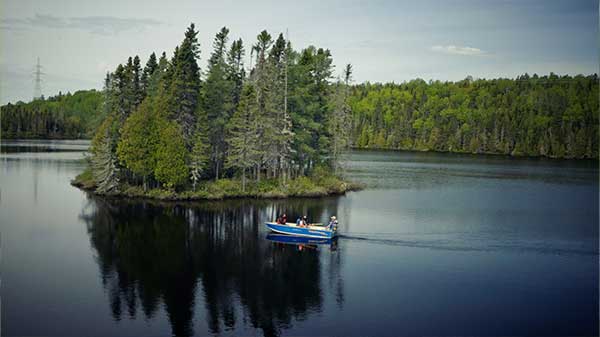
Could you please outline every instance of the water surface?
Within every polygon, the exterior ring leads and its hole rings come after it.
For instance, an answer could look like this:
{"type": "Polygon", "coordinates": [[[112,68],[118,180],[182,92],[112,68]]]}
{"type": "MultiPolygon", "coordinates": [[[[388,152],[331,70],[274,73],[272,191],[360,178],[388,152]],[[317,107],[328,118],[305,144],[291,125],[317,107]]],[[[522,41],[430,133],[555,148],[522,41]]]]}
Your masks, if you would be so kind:
{"type": "Polygon", "coordinates": [[[69,180],[84,169],[83,155],[88,143],[80,141],[19,141],[2,144],[0,156],[0,195],[2,335],[52,336],[277,335],[291,336],[322,335],[367,336],[430,335],[510,336],[519,335],[598,335],[598,162],[399,152],[351,152],[345,165],[348,177],[368,183],[369,188],[340,197],[286,200],[244,200],[170,204],[96,198],[69,185],[69,180]],[[284,211],[291,217],[305,213],[316,222],[335,214],[341,220],[341,237],[331,245],[295,245],[268,241],[263,222],[284,211]]]}

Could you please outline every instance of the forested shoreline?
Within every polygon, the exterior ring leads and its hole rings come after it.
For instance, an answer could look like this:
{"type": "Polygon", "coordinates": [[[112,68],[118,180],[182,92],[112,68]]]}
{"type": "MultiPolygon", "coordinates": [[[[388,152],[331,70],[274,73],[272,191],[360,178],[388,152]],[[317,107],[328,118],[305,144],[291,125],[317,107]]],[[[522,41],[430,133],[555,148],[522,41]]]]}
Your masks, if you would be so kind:
{"type": "MultiPolygon", "coordinates": [[[[349,147],[360,149],[381,149],[537,156],[557,158],[598,158],[599,90],[597,75],[560,76],[553,74],[542,76],[525,74],[514,79],[471,79],[453,82],[414,80],[398,84],[351,84],[351,66],[336,73],[328,50],[311,46],[300,51],[294,50],[281,34],[276,40],[266,32],[261,33],[250,49],[252,64],[248,68],[242,63],[247,54],[241,39],[227,45],[229,31],[225,28],[216,35],[206,71],[201,71],[197,62],[175,78],[175,57],[152,54],[144,67],[136,55],[106,77],[104,91],[88,90],[2,106],[2,139],[47,138],[53,139],[92,138],[103,121],[104,131],[108,126],[105,116],[114,123],[114,151],[118,162],[134,172],[138,166],[151,167],[155,161],[134,163],[137,149],[145,147],[135,143],[136,137],[141,137],[139,124],[160,115],[161,123],[166,119],[175,120],[184,136],[184,144],[195,166],[188,165],[188,174],[194,173],[195,180],[209,176],[230,177],[241,168],[243,178],[251,174],[256,178],[259,173],[272,177],[308,174],[315,165],[325,164],[334,169],[341,152],[349,147]],[[253,127],[247,120],[254,115],[264,118],[253,127]],[[282,166],[284,162],[295,163],[293,170],[282,166]],[[156,108],[171,112],[156,114],[156,108]]],[[[142,173],[139,168],[135,176],[152,177],[155,169],[142,173]]],[[[199,44],[193,43],[194,62],[199,59],[199,44]]],[[[156,142],[161,135],[155,134],[148,141],[156,142]]]]}
{"type": "Polygon", "coordinates": [[[518,156],[543,156],[557,158],[598,158],[599,90],[597,75],[559,76],[552,73],[548,76],[524,75],[514,79],[474,80],[470,78],[456,82],[448,82],[415,80],[400,84],[363,84],[354,86],[349,101],[353,118],[352,145],[357,148],[397,149],[404,150],[499,154],[518,156]]]}
{"type": "Polygon", "coordinates": [[[27,103],[20,101],[14,104],[10,103],[0,107],[2,139],[66,139],[91,138],[104,117],[102,106],[103,98],[101,92],[93,90],[81,90],[74,93],[60,94],[46,98],[42,97],[27,103]]]}

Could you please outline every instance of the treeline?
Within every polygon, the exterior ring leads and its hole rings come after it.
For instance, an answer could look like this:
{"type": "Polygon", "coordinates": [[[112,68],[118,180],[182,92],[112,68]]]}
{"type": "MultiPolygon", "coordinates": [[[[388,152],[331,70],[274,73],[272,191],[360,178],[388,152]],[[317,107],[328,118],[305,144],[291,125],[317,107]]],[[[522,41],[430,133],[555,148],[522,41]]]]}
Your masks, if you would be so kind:
{"type": "Polygon", "coordinates": [[[418,150],[539,156],[562,158],[598,158],[599,90],[597,75],[585,76],[558,76],[552,73],[548,76],[524,75],[514,79],[474,80],[470,78],[457,82],[428,82],[416,80],[401,84],[362,84],[354,87],[349,101],[353,118],[353,146],[359,148],[418,150]]]}
{"type": "Polygon", "coordinates": [[[311,46],[297,52],[281,34],[275,39],[266,31],[260,32],[250,51],[253,65],[247,74],[243,62],[246,51],[241,38],[229,44],[229,30],[224,27],[216,34],[206,70],[202,72],[198,65],[200,51],[194,24],[187,29],[184,39],[169,59],[164,51],[158,59],[153,52],[143,68],[138,56],[130,57],[125,65],[120,65],[105,78],[104,98],[107,117],[99,128],[92,142],[91,165],[98,192],[107,192],[118,189],[121,184],[195,190],[201,180],[240,177],[244,191],[247,179],[278,179],[283,187],[287,180],[310,174],[317,167],[336,171],[339,155],[349,143],[349,107],[347,103],[352,66],[345,67],[344,81],[332,82],[332,58],[329,50],[311,46]]]}
{"type": "Polygon", "coordinates": [[[21,138],[58,138],[62,139],[87,138],[91,137],[98,126],[104,118],[102,107],[103,98],[100,92],[93,90],[84,90],[65,94],[59,93],[58,95],[34,100],[28,103],[20,102],[14,104],[8,103],[0,108],[2,138],[14,139],[21,138]]]}

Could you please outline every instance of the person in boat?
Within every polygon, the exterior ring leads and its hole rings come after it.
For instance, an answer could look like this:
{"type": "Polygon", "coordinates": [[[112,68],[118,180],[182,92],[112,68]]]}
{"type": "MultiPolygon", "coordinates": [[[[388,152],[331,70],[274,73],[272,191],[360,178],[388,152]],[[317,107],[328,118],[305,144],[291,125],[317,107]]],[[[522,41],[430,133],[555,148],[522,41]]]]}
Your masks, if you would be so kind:
{"type": "Polygon", "coordinates": [[[287,224],[287,216],[284,212],[281,217],[281,224],[285,224],[283,225],[287,224]]]}
{"type": "Polygon", "coordinates": [[[334,230],[337,229],[338,223],[336,216],[332,216],[328,225],[328,229],[330,230],[334,230]]]}
{"type": "Polygon", "coordinates": [[[302,216],[298,217],[296,221],[296,225],[300,227],[302,223],[302,217],[300,217],[302,216]]]}
{"type": "Polygon", "coordinates": [[[302,221],[301,226],[304,227],[308,227],[309,224],[308,223],[307,217],[305,214],[302,219],[302,221]]]}

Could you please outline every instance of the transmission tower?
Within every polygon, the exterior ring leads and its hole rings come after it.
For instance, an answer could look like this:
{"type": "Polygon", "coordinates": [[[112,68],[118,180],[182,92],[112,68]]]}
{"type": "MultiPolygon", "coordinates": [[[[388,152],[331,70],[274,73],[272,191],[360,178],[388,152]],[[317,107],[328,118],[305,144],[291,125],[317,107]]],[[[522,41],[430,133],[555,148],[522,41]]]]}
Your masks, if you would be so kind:
{"type": "Polygon", "coordinates": [[[38,56],[37,60],[37,64],[35,67],[34,73],[35,79],[35,83],[33,95],[33,100],[40,99],[42,96],[42,90],[41,85],[43,72],[41,71],[42,67],[40,64],[40,60],[38,56]]]}

